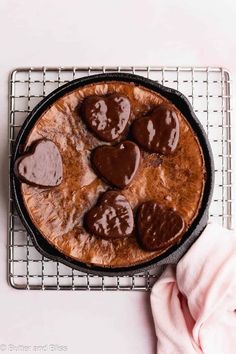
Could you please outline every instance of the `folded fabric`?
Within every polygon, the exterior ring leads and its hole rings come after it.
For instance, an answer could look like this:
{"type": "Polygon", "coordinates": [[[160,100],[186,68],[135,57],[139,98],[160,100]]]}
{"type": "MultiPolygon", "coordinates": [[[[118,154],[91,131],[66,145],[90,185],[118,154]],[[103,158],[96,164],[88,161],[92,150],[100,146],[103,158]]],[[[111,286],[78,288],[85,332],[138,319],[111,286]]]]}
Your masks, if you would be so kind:
{"type": "Polygon", "coordinates": [[[236,235],[234,231],[227,230],[211,222],[205,229],[200,237],[192,246],[176,267],[168,266],[153,288],[151,295],[151,304],[157,338],[157,354],[193,354],[197,353],[212,354],[236,354],[236,235]]]}

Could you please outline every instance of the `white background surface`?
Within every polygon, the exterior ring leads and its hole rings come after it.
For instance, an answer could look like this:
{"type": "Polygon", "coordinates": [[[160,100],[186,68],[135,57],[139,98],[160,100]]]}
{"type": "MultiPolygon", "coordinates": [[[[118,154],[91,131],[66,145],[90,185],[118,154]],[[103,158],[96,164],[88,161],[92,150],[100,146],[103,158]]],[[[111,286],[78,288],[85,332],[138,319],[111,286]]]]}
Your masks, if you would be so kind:
{"type": "MultiPolygon", "coordinates": [[[[17,291],[10,288],[6,282],[7,155],[7,112],[8,74],[14,67],[25,66],[109,65],[171,65],[224,66],[230,70],[234,79],[236,72],[236,6],[234,0],[214,1],[200,0],[196,1],[182,0],[171,1],[137,0],[116,1],[106,0],[95,1],[87,0],[0,0],[0,177],[0,314],[0,343],[10,344],[41,345],[57,344],[68,346],[68,354],[117,354],[155,354],[155,335],[149,305],[149,294],[139,293],[38,292],[17,291]]],[[[234,125],[234,139],[236,138],[234,125]]]]}

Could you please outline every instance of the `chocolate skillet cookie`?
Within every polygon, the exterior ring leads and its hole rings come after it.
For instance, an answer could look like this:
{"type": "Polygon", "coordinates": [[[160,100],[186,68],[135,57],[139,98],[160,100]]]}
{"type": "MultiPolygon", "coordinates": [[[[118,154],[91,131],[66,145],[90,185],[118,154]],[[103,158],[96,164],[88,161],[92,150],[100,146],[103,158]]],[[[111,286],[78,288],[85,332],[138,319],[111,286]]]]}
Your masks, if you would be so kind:
{"type": "Polygon", "coordinates": [[[21,190],[25,206],[33,222],[45,239],[62,253],[84,263],[108,267],[126,267],[150,260],[164,252],[175,243],[179,242],[197,215],[201,202],[205,181],[205,167],[202,151],[198,140],[187,120],[173,104],[159,94],[144,87],[129,83],[113,81],[87,85],[73,91],[59,99],[47,110],[41,116],[31,130],[26,143],[20,170],[21,190]],[[29,173],[31,167],[29,157],[41,148],[42,140],[52,147],[58,152],[55,164],[62,169],[52,168],[49,173],[56,174],[50,185],[40,174],[41,182],[29,173]],[[23,161],[28,169],[24,169],[23,161]]]}

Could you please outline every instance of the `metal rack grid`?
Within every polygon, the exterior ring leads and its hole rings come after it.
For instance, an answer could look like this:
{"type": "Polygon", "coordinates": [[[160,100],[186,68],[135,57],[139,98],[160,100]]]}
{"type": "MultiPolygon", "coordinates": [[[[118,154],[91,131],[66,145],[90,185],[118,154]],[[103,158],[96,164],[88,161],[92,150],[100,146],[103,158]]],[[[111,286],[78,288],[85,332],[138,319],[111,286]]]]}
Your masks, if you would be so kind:
{"type": "MultiPolygon", "coordinates": [[[[176,88],[185,94],[192,104],[196,113],[206,130],[213,150],[215,165],[215,187],[210,212],[210,219],[216,221],[226,227],[231,229],[232,219],[232,179],[231,156],[231,114],[230,91],[230,73],[223,68],[195,67],[148,67],[105,67],[23,68],[13,71],[10,78],[9,107],[9,143],[10,157],[13,144],[21,125],[28,114],[39,101],[57,87],[73,79],[89,75],[108,72],[122,72],[134,73],[148,77],[170,87],[176,88]]],[[[133,276],[117,277],[103,277],[82,273],[67,267],[62,264],[47,259],[37,252],[33,245],[29,236],[17,216],[11,196],[11,192],[9,189],[9,217],[8,240],[8,278],[10,285],[17,289],[85,290],[149,290],[163,269],[160,268],[133,276]]]]}

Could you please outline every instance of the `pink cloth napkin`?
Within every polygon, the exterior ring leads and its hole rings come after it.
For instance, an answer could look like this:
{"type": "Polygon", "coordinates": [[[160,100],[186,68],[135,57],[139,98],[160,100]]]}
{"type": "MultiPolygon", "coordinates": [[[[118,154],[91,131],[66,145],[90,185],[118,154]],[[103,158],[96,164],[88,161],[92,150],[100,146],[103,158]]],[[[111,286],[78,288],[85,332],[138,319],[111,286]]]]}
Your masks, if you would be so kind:
{"type": "Polygon", "coordinates": [[[224,229],[216,224],[210,223],[199,238],[176,266],[168,266],[153,288],[151,295],[151,303],[157,338],[157,354],[193,354],[197,353],[212,354],[236,354],[236,236],[235,232],[224,229]]]}

